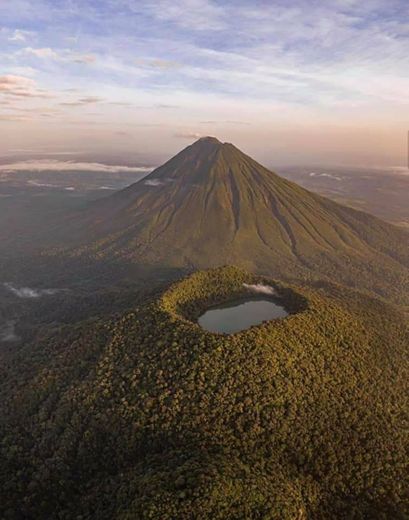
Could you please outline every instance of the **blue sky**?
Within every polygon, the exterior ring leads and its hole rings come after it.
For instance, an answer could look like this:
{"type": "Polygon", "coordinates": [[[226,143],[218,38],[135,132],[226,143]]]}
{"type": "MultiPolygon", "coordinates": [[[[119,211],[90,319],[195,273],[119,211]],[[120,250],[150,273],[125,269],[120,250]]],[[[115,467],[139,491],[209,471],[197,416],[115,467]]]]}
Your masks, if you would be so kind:
{"type": "Polygon", "coordinates": [[[405,0],[252,1],[178,0],[58,0],[0,0],[0,132],[6,136],[0,144],[0,153],[6,154],[15,149],[73,150],[106,151],[107,146],[124,153],[136,149],[153,154],[173,153],[199,136],[209,134],[235,143],[268,163],[315,162],[400,164],[404,158],[403,144],[409,119],[409,3],[405,0]]]}

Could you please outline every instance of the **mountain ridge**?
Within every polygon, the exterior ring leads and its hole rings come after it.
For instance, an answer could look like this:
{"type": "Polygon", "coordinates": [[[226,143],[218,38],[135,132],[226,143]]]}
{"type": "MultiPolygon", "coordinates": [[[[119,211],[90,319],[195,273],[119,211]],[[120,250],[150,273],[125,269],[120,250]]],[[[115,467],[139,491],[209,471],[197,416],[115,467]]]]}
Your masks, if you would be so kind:
{"type": "Polygon", "coordinates": [[[186,148],[138,182],[96,203],[83,214],[79,215],[79,226],[83,231],[84,241],[82,247],[77,248],[75,254],[96,255],[103,258],[126,258],[141,263],[193,269],[232,264],[241,266],[252,271],[284,277],[336,277],[337,281],[364,288],[379,294],[393,295],[395,302],[403,292],[405,301],[409,304],[409,253],[405,243],[408,237],[407,233],[368,214],[346,207],[307,190],[275,174],[229,143],[222,143],[212,136],[198,140],[186,148]],[[96,238],[89,242],[90,234],[96,238]]]}

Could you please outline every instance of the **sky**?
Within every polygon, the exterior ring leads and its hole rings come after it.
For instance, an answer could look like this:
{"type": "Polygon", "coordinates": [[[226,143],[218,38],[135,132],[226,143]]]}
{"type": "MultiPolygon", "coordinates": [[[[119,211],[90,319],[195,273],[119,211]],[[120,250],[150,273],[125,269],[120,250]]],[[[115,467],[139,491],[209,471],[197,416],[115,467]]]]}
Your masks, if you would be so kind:
{"type": "Polygon", "coordinates": [[[147,158],[157,163],[204,135],[211,135],[234,144],[267,165],[294,164],[317,164],[387,166],[406,164],[406,144],[409,119],[409,1],[402,0],[177,0],[0,0],[0,159],[15,153],[24,158],[32,153],[57,156],[91,153],[97,163],[101,157],[147,158]]]}

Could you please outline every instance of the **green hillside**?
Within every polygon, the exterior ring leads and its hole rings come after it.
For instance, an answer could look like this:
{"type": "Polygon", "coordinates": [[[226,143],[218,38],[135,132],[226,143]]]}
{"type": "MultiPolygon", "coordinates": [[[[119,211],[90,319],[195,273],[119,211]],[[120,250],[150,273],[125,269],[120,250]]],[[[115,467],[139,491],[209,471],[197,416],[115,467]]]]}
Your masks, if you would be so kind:
{"type": "Polygon", "coordinates": [[[232,267],[199,272],[171,286],[162,295],[117,318],[90,321],[38,336],[35,341],[18,349],[3,363],[0,389],[1,485],[0,517],[7,519],[36,518],[128,520],[132,519],[185,520],[269,519],[274,520],[354,518],[405,519],[408,512],[406,438],[408,400],[407,323],[396,308],[331,283],[293,286],[257,277],[232,267]],[[283,320],[272,321],[231,336],[206,333],[194,321],[210,303],[223,301],[243,293],[243,283],[261,282],[272,284],[291,314],[283,320]]]}
{"type": "Polygon", "coordinates": [[[409,237],[408,233],[367,214],[343,206],[311,192],[272,173],[229,143],[222,143],[214,138],[203,138],[187,148],[139,182],[95,204],[68,223],[77,243],[83,243],[72,254],[105,260],[119,259],[147,265],[196,269],[230,264],[239,265],[253,272],[284,278],[325,278],[363,289],[409,306],[409,237]]]}

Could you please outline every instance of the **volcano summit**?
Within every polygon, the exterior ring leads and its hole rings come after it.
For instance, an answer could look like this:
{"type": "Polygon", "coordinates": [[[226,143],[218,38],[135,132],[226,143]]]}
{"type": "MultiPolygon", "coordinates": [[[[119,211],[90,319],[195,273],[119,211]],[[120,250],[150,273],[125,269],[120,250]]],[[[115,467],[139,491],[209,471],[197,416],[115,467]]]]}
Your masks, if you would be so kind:
{"type": "Polygon", "coordinates": [[[184,268],[205,268],[228,264],[235,264],[256,272],[285,277],[327,278],[389,297],[400,303],[408,304],[409,255],[407,247],[407,233],[370,215],[339,204],[302,188],[270,171],[229,143],[223,143],[213,137],[205,137],[192,144],[140,181],[95,204],[79,217],[78,233],[82,237],[81,254],[91,254],[103,258],[125,258],[139,263],[184,268]],[[96,237],[90,244],[88,236],[96,237]]]}

